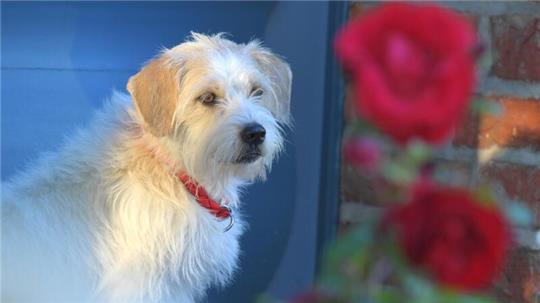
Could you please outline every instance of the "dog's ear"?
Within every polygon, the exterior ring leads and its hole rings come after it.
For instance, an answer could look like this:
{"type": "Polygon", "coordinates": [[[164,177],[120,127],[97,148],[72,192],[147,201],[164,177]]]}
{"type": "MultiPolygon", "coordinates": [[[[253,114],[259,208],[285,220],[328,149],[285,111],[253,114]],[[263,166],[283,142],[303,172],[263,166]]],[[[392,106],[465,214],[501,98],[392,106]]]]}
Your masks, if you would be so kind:
{"type": "Polygon", "coordinates": [[[138,112],[143,119],[146,127],[154,136],[161,137],[167,135],[172,131],[173,118],[177,100],[179,93],[179,84],[177,78],[176,68],[172,67],[167,61],[165,57],[162,56],[151,61],[138,73],[130,78],[127,85],[127,89],[131,95],[138,112]]]}
{"type": "Polygon", "coordinates": [[[291,96],[292,74],[289,64],[279,57],[274,54],[269,50],[259,46],[257,42],[251,42],[255,44],[253,56],[263,71],[270,79],[274,93],[277,118],[283,122],[288,124],[290,117],[290,100],[291,96]]]}

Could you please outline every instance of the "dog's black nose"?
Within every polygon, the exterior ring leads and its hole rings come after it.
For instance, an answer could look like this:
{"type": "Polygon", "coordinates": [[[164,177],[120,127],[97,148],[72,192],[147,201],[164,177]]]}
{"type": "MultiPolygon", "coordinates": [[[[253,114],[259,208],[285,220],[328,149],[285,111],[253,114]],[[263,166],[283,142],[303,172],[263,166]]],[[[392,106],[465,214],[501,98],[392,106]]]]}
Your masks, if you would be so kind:
{"type": "Polygon", "coordinates": [[[245,143],[255,145],[259,145],[264,142],[266,131],[264,127],[258,123],[251,123],[246,125],[245,126],[243,130],[242,130],[240,134],[241,138],[245,143]]]}

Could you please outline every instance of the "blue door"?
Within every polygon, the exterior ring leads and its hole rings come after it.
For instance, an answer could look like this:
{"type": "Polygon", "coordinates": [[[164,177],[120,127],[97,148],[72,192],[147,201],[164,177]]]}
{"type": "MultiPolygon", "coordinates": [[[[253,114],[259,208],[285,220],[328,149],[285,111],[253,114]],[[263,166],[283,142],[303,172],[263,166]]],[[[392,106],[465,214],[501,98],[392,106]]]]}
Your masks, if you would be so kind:
{"type": "Polygon", "coordinates": [[[183,41],[190,31],[205,33],[227,32],[234,41],[243,42],[256,38],[288,60],[293,72],[292,112],[295,126],[287,133],[286,153],[279,159],[266,183],[252,185],[244,198],[245,213],[250,226],[242,241],[243,252],[239,272],[230,288],[211,290],[208,302],[252,302],[263,293],[278,297],[285,297],[307,287],[313,279],[320,250],[335,226],[335,212],[337,200],[337,135],[339,131],[339,94],[335,93],[338,85],[331,58],[329,42],[337,23],[344,17],[342,4],[317,2],[100,2],[2,2],[1,147],[1,180],[7,180],[39,153],[57,148],[64,138],[88,122],[92,114],[115,89],[123,91],[129,76],[163,47],[171,47],[183,41]]]}

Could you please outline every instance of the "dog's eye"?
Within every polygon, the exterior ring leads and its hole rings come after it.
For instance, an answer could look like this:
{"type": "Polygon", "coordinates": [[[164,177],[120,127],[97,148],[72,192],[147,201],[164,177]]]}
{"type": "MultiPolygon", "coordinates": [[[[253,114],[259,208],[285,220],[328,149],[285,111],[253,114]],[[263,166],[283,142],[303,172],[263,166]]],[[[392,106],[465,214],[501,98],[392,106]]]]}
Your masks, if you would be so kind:
{"type": "Polygon", "coordinates": [[[264,91],[262,88],[258,87],[254,87],[251,92],[250,95],[251,96],[259,97],[259,96],[263,95],[264,91]]]}
{"type": "Polygon", "coordinates": [[[215,103],[216,101],[216,95],[212,93],[205,93],[199,97],[200,102],[201,102],[206,105],[211,105],[215,103]]]}

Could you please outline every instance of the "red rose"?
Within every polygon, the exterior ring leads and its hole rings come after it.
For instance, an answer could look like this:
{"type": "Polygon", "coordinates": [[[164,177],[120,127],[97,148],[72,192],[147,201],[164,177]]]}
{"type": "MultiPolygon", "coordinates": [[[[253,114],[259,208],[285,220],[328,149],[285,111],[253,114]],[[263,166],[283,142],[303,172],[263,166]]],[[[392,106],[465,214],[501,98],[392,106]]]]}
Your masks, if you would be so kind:
{"type": "Polygon", "coordinates": [[[290,301],[292,303],[313,303],[324,302],[325,299],[323,295],[315,291],[310,291],[305,293],[299,294],[293,297],[290,301]]]}
{"type": "Polygon", "coordinates": [[[416,187],[412,202],[389,210],[385,217],[385,226],[389,226],[396,231],[399,243],[411,263],[427,271],[438,281],[442,284],[462,290],[474,290],[487,287],[500,269],[510,243],[510,231],[508,223],[495,207],[489,207],[481,204],[468,192],[462,190],[450,188],[440,188],[425,183],[416,187]]]}
{"type": "Polygon", "coordinates": [[[477,44],[473,27],[463,18],[449,10],[434,6],[425,6],[402,4],[387,4],[351,22],[340,31],[335,42],[336,52],[345,69],[351,73],[355,85],[357,110],[368,120],[390,135],[401,144],[414,137],[419,137],[430,143],[439,143],[449,136],[467,108],[467,104],[474,86],[474,51],[477,44]]]}
{"type": "Polygon", "coordinates": [[[379,164],[381,157],[381,148],[379,144],[375,139],[367,137],[363,137],[361,138],[356,138],[352,139],[345,144],[344,149],[344,156],[347,161],[353,166],[359,169],[365,170],[368,172],[372,172],[376,170],[379,164]]]}

